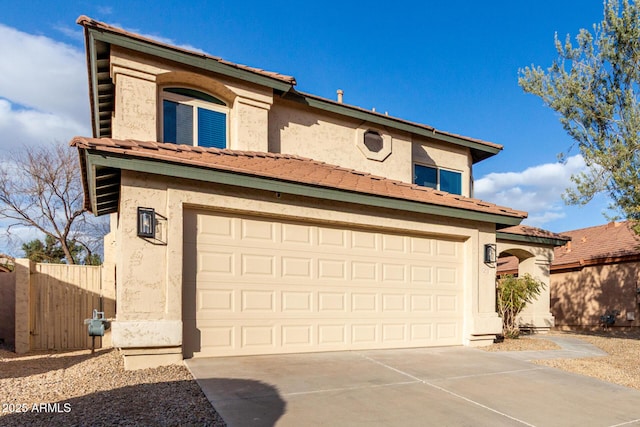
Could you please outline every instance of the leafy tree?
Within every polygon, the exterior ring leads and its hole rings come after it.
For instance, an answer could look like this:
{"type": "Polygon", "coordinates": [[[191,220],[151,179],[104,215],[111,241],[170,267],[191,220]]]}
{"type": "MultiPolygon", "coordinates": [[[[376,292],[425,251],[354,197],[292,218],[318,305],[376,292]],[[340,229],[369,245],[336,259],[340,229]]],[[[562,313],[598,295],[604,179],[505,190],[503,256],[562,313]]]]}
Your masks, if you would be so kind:
{"type": "Polygon", "coordinates": [[[12,228],[18,226],[35,228],[45,235],[45,242],[29,242],[22,248],[30,253],[39,253],[44,257],[61,260],[70,264],[82,263],[81,254],[95,262],[94,252],[100,247],[106,225],[105,221],[85,214],[79,164],[76,151],[61,143],[55,143],[47,146],[35,146],[25,147],[20,151],[12,153],[0,162],[0,219],[9,224],[7,230],[10,235],[12,228]],[[57,250],[61,250],[63,255],[58,257],[57,250]]]}
{"type": "Polygon", "coordinates": [[[502,319],[504,336],[508,338],[516,338],[520,335],[519,324],[519,315],[526,306],[533,301],[535,297],[539,296],[541,292],[545,287],[544,283],[534,278],[528,274],[523,275],[525,276],[516,277],[512,275],[507,275],[498,280],[497,291],[497,296],[498,314],[502,319]]]}
{"type": "MultiPolygon", "coordinates": [[[[66,263],[65,255],[60,242],[47,235],[44,242],[39,239],[35,239],[22,245],[22,250],[24,251],[27,258],[35,262],[48,263],[66,263]]],[[[91,252],[81,245],[73,241],[67,244],[75,262],[87,265],[100,265],[102,262],[99,255],[91,252]]]]}
{"type": "MultiPolygon", "coordinates": [[[[566,191],[564,199],[571,204],[586,204],[597,194],[603,192],[609,195],[613,202],[611,208],[616,210],[637,224],[640,217],[640,98],[640,7],[628,1],[608,0],[604,6],[604,18],[602,22],[593,26],[593,33],[583,28],[578,34],[574,45],[568,35],[563,43],[555,35],[555,46],[559,56],[546,71],[538,66],[525,67],[519,71],[519,84],[526,92],[539,96],[545,104],[557,112],[564,128],[575,141],[588,167],[587,171],[573,176],[572,180],[577,187],[566,191]]],[[[640,232],[638,225],[635,232],[640,232]]]]}

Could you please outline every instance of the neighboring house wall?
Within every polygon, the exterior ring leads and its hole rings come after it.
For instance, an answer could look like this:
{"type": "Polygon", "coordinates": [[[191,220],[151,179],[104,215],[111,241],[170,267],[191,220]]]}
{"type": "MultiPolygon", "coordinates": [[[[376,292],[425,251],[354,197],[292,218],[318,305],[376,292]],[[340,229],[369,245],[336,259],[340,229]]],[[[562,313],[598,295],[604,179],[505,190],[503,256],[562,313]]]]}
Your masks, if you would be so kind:
{"type": "Polygon", "coordinates": [[[15,335],[15,273],[11,272],[0,272],[0,343],[3,342],[9,346],[13,346],[15,341],[14,337],[15,335]]]}
{"type": "Polygon", "coordinates": [[[117,287],[118,316],[113,325],[113,345],[124,349],[127,369],[182,360],[182,329],[183,267],[183,249],[184,233],[183,216],[185,209],[206,209],[271,217],[364,228],[370,230],[391,230],[401,233],[414,233],[433,236],[441,236],[463,242],[462,249],[463,274],[458,279],[464,288],[464,300],[460,302],[464,316],[464,324],[460,344],[474,344],[476,340],[492,340],[501,323],[495,312],[495,270],[491,268],[478,269],[484,244],[495,242],[495,229],[492,224],[442,218],[337,202],[329,206],[319,200],[283,194],[279,196],[267,191],[246,190],[224,185],[205,185],[201,183],[122,170],[119,218],[116,228],[110,235],[117,244],[118,250],[114,251],[118,268],[116,282],[123,285],[117,287]],[[152,207],[162,216],[170,219],[160,223],[159,237],[154,242],[136,237],[136,210],[138,206],[152,207]]]}
{"type": "Polygon", "coordinates": [[[447,145],[425,137],[413,137],[409,134],[311,108],[295,102],[275,98],[271,91],[262,87],[223,76],[196,74],[186,67],[133,53],[114,46],[111,51],[111,72],[115,87],[115,112],[112,123],[112,137],[118,139],[134,139],[146,141],[160,140],[161,88],[168,86],[183,86],[196,88],[219,98],[229,105],[228,148],[242,150],[293,154],[409,183],[413,181],[413,162],[461,173],[462,195],[471,197],[471,155],[469,149],[447,145]],[[366,130],[375,130],[384,138],[384,147],[381,153],[371,153],[360,143],[366,130]]]}
{"type": "Polygon", "coordinates": [[[611,310],[617,310],[621,313],[616,319],[615,326],[640,326],[639,297],[637,291],[640,281],[640,261],[635,261],[610,264],[604,264],[584,267],[574,270],[559,272],[552,271],[551,280],[551,309],[556,319],[556,327],[598,327],[600,320],[600,316],[611,310]],[[627,315],[632,316],[635,320],[627,321],[627,315]]]}

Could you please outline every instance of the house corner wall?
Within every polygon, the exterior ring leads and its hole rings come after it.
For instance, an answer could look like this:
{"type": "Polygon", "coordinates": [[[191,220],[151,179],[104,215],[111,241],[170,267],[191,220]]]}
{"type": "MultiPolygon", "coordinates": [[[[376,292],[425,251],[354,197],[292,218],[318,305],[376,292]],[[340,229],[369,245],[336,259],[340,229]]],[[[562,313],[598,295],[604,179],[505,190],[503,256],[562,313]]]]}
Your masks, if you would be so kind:
{"type": "Polygon", "coordinates": [[[495,289],[496,266],[484,263],[484,244],[495,244],[495,226],[492,224],[479,227],[476,239],[469,239],[467,246],[467,259],[471,260],[467,271],[470,276],[468,280],[475,285],[467,288],[470,294],[466,299],[467,303],[466,311],[466,336],[465,345],[472,346],[483,346],[492,344],[497,334],[502,332],[502,323],[496,312],[495,289]]]}
{"type": "Polygon", "coordinates": [[[182,358],[181,284],[182,244],[181,229],[169,232],[168,222],[181,220],[170,210],[166,184],[123,170],[121,181],[121,197],[118,230],[116,236],[117,270],[116,274],[118,307],[116,320],[112,325],[112,345],[123,350],[126,369],[138,369],[180,362],[182,358]],[[142,238],[137,236],[137,207],[154,208],[158,221],[155,238],[142,238]],[[171,266],[178,264],[177,273],[171,266]]]}

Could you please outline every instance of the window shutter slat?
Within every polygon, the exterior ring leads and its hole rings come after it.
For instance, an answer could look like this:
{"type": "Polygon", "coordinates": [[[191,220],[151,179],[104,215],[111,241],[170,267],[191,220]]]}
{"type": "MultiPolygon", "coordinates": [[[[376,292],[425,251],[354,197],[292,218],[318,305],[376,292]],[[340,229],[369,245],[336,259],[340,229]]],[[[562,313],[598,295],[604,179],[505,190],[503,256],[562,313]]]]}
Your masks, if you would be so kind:
{"type": "Polygon", "coordinates": [[[198,145],[205,147],[213,147],[222,149],[226,148],[226,114],[220,112],[199,108],[198,109],[198,145]]]}
{"type": "Polygon", "coordinates": [[[178,104],[176,114],[177,129],[176,134],[176,141],[178,144],[193,145],[193,107],[188,105],[178,104]]]}
{"type": "Polygon", "coordinates": [[[163,103],[163,142],[169,142],[176,143],[177,140],[176,135],[176,109],[178,104],[175,102],[164,100],[163,103]]]}

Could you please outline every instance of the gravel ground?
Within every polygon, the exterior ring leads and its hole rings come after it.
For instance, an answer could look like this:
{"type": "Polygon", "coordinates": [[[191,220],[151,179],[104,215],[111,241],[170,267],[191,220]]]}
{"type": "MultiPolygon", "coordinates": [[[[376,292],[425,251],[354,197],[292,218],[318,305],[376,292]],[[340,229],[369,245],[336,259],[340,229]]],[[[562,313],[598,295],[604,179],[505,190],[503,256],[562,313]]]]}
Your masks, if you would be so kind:
{"type": "MultiPolygon", "coordinates": [[[[117,425],[122,426],[225,426],[223,422],[207,400],[185,366],[181,365],[125,372],[122,359],[117,350],[101,350],[92,355],[89,350],[53,353],[33,353],[23,357],[0,347],[0,426],[48,426],[52,425],[81,426],[117,425]]],[[[609,355],[604,357],[542,360],[535,363],[593,377],[640,390],[640,366],[637,362],[640,351],[640,331],[627,332],[612,330],[598,333],[552,333],[582,339],[606,351],[609,355]]],[[[487,351],[513,351],[558,349],[556,344],[539,336],[508,340],[483,349],[487,351]]]]}
{"type": "Polygon", "coordinates": [[[517,339],[505,339],[503,342],[484,347],[480,347],[480,349],[491,352],[506,351],[516,351],[539,350],[552,350],[559,349],[559,346],[551,341],[536,337],[537,338],[529,337],[521,337],[517,339]]]}
{"type": "MultiPolygon", "coordinates": [[[[550,334],[576,338],[586,341],[607,352],[609,356],[574,359],[552,359],[533,361],[534,363],[600,379],[609,382],[633,388],[640,390],[640,365],[638,361],[640,353],[640,330],[626,329],[610,329],[605,331],[577,332],[554,332],[550,334]]],[[[502,343],[482,348],[488,351],[518,351],[555,349],[559,348],[556,344],[543,338],[543,336],[523,337],[513,340],[506,340],[502,343]]]]}
{"type": "Polygon", "coordinates": [[[609,382],[633,388],[640,390],[640,365],[638,361],[640,353],[640,331],[614,330],[595,333],[566,333],[562,335],[578,338],[588,342],[607,352],[609,356],[577,359],[556,359],[535,361],[535,363],[560,369],[567,371],[600,379],[609,382]]]}
{"type": "Polygon", "coordinates": [[[179,365],[125,372],[122,358],[117,350],[101,350],[92,355],[89,350],[69,352],[30,354],[24,357],[0,348],[0,425],[5,426],[63,426],[224,426],[224,423],[212,407],[185,366],[179,365]]]}

